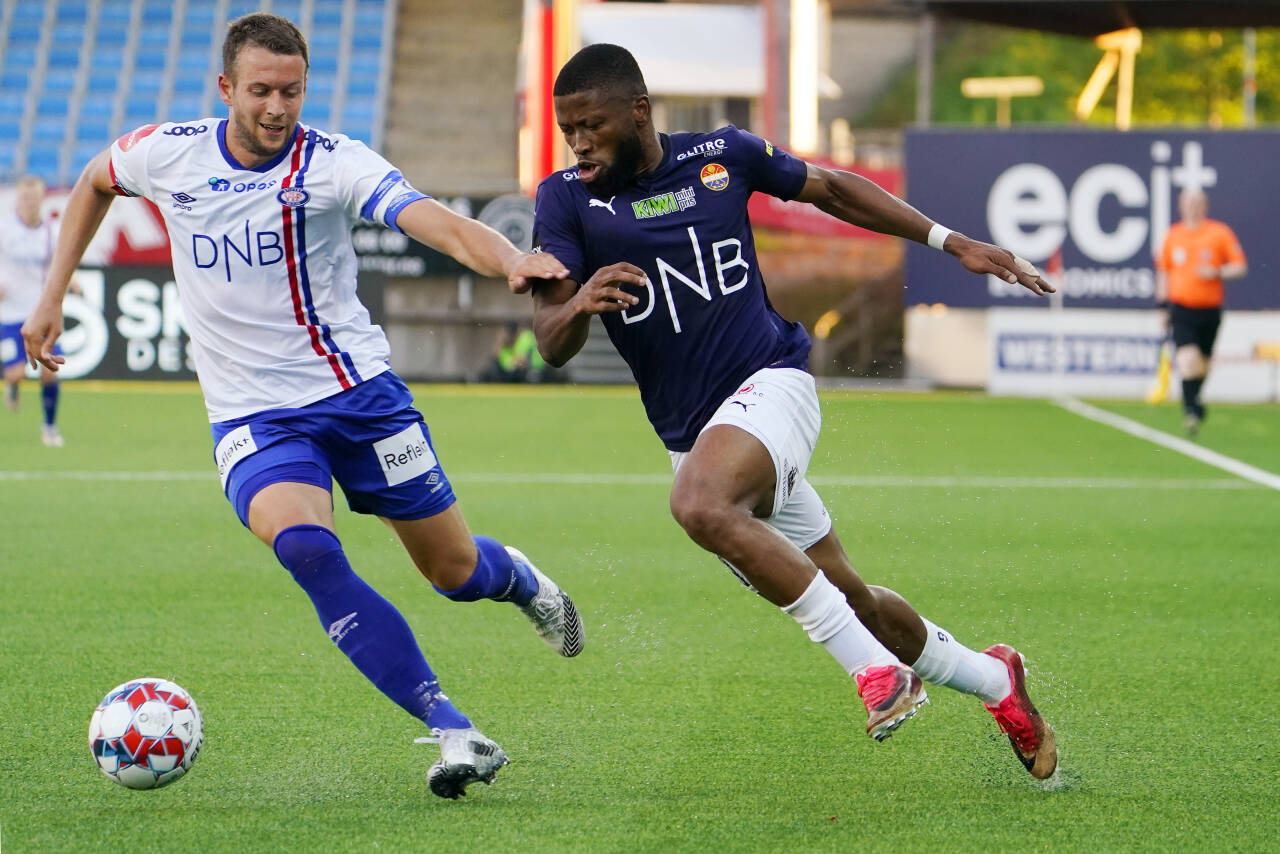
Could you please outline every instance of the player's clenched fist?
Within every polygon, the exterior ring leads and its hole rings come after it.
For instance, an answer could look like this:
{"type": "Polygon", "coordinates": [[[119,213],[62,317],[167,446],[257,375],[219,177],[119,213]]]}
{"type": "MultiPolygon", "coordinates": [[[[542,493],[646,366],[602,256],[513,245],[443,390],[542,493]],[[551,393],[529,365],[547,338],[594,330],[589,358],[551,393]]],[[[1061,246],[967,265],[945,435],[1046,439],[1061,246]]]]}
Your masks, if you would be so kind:
{"type": "Polygon", "coordinates": [[[581,286],[572,300],[578,313],[597,314],[621,311],[639,303],[640,298],[622,289],[626,284],[638,287],[649,287],[649,280],[642,269],[630,263],[620,262],[600,269],[581,286]]]}

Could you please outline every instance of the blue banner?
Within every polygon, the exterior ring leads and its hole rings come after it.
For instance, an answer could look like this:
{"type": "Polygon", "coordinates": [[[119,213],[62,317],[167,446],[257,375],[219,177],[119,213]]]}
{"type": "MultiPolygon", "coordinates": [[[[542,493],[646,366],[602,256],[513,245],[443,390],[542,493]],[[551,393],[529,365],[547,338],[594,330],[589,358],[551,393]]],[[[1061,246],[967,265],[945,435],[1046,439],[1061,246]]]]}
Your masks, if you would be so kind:
{"type": "MultiPolygon", "coordinates": [[[[1053,131],[914,130],[907,134],[905,170],[908,200],[930,218],[971,237],[999,244],[1043,268],[1061,263],[1061,272],[1051,277],[1069,307],[1151,308],[1155,290],[1154,258],[1171,223],[1177,221],[1177,195],[1186,186],[1200,187],[1210,200],[1209,218],[1223,221],[1236,232],[1248,259],[1249,275],[1226,285],[1227,309],[1280,309],[1280,239],[1277,235],[1280,199],[1280,131],[1154,131],[1132,132],[1062,129],[1053,131]]],[[[913,242],[908,249],[905,304],[940,303],[957,306],[1033,305],[1037,298],[994,277],[973,277],[945,254],[913,242]]]]}

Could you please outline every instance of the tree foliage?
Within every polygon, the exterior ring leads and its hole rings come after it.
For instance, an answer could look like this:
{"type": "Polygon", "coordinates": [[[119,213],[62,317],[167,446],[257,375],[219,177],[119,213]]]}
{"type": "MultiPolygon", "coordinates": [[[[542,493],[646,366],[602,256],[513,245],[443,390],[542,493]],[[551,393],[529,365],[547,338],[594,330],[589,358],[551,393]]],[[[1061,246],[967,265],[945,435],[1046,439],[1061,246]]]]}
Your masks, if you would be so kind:
{"type": "MultiPolygon", "coordinates": [[[[1034,75],[1044,80],[1042,96],[1013,99],[1011,113],[1013,123],[1075,124],[1074,110],[1077,98],[1103,53],[1090,39],[988,25],[962,24],[944,28],[936,51],[933,120],[943,124],[994,125],[997,109],[993,99],[969,99],[960,94],[960,81],[967,77],[1034,75]]],[[[1143,45],[1136,61],[1133,125],[1209,125],[1217,127],[1240,126],[1244,121],[1243,30],[1152,30],[1143,32],[1143,45]]],[[[1256,68],[1256,119],[1259,124],[1280,122],[1280,29],[1257,29],[1256,68]]],[[[915,119],[916,69],[910,64],[897,74],[885,91],[853,124],[863,127],[899,127],[915,119]]],[[[1087,125],[1114,125],[1116,82],[1113,78],[1087,125]]]]}

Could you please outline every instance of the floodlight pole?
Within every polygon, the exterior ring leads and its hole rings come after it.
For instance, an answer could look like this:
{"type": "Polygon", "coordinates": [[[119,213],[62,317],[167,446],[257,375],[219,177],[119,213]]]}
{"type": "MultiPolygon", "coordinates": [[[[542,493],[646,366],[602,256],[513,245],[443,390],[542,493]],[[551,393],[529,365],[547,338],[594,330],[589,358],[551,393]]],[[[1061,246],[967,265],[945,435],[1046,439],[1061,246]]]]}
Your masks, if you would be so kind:
{"type": "Polygon", "coordinates": [[[997,103],[997,125],[1002,128],[1011,127],[1011,98],[1022,96],[1037,96],[1043,93],[1043,82],[1038,76],[1012,76],[1006,77],[967,78],[961,81],[961,92],[967,98],[995,98],[997,103]]]}
{"type": "Polygon", "coordinates": [[[932,96],[934,81],[934,59],[936,32],[936,15],[932,12],[927,12],[920,18],[916,43],[917,55],[917,67],[916,124],[922,127],[927,127],[931,124],[932,108],[932,96]]]}
{"type": "Polygon", "coordinates": [[[1128,130],[1131,125],[1135,60],[1142,43],[1141,31],[1135,27],[1099,35],[1094,43],[1105,52],[1077,100],[1076,116],[1082,121],[1088,118],[1096,106],[1112,76],[1119,70],[1117,82],[1116,125],[1119,130],[1128,130]]]}
{"type": "Polygon", "coordinates": [[[1243,117],[1244,127],[1256,127],[1256,30],[1252,26],[1243,30],[1243,117]]]}

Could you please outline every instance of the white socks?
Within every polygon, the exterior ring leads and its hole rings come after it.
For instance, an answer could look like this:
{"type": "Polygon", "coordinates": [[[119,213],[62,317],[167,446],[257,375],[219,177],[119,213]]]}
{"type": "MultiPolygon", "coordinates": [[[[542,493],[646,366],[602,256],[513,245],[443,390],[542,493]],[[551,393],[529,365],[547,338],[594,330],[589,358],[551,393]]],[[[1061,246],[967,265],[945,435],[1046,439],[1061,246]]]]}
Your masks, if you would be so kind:
{"type": "Polygon", "coordinates": [[[870,666],[892,665],[898,663],[897,658],[866,629],[849,606],[844,595],[819,571],[805,592],[794,603],[781,609],[794,618],[809,635],[812,640],[822,645],[850,676],[870,666]]]}
{"type": "Polygon", "coordinates": [[[971,650],[956,641],[949,633],[922,617],[926,632],[926,642],[919,659],[911,666],[923,680],[976,696],[989,704],[995,704],[1007,697],[1012,690],[1007,667],[1003,662],[991,656],[971,650]]]}

